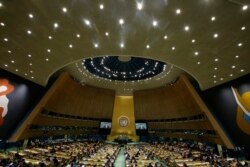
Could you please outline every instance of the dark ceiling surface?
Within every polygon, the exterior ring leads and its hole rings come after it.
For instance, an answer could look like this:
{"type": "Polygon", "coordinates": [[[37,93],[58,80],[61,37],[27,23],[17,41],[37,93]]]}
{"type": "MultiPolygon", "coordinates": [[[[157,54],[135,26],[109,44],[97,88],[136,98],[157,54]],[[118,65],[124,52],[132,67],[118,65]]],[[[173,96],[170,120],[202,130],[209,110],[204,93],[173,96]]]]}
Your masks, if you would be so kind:
{"type": "Polygon", "coordinates": [[[243,0],[139,0],[75,0],[71,1],[65,0],[32,0],[28,1],[22,0],[0,0],[0,68],[4,69],[41,85],[45,86],[50,76],[62,68],[67,71],[80,82],[96,86],[121,90],[121,94],[134,90],[158,87],[174,80],[183,72],[187,72],[197,80],[202,90],[221,84],[249,73],[250,69],[249,63],[250,59],[250,23],[249,0],[243,0]],[[137,82],[128,81],[116,82],[103,79],[85,71],[81,64],[82,60],[89,58],[114,55],[119,56],[141,57],[161,61],[166,63],[170,66],[163,72],[157,75],[150,80],[141,80],[137,82]]]}

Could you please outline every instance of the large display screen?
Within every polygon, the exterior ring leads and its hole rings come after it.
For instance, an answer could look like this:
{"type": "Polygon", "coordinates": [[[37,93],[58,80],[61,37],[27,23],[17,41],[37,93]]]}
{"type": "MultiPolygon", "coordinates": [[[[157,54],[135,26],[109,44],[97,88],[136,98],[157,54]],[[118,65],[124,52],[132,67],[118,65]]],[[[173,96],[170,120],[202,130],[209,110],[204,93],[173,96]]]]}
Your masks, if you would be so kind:
{"type": "Polygon", "coordinates": [[[103,129],[111,129],[112,125],[111,122],[101,122],[100,124],[100,128],[103,129]]]}
{"type": "Polygon", "coordinates": [[[136,123],[136,130],[147,130],[147,123],[136,123]]]}

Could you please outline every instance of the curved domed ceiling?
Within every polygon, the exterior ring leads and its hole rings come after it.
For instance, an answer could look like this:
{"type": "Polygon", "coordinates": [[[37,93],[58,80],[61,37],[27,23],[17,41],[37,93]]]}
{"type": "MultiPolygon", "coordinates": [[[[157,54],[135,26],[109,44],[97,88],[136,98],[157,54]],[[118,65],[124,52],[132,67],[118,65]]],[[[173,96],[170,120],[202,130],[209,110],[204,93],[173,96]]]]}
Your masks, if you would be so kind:
{"type": "MultiPolygon", "coordinates": [[[[80,60],[108,55],[117,56],[125,55],[120,61],[128,61],[126,55],[137,55],[145,58],[167,63],[165,72],[173,65],[172,72],[167,76],[174,75],[175,67],[185,71],[195,78],[203,89],[211,88],[246,74],[250,72],[250,9],[248,0],[126,0],[56,0],[49,1],[41,0],[0,0],[0,68],[4,69],[41,85],[45,86],[50,76],[60,69],[68,69],[72,76],[77,76],[80,72],[85,78],[80,81],[87,81],[92,75],[91,71],[84,72],[85,76],[79,70],[81,66],[80,60]]],[[[144,87],[152,87],[157,86],[150,82],[144,87]]],[[[163,82],[168,84],[168,76],[163,82]]],[[[164,72],[150,78],[156,78],[164,72]]],[[[143,79],[141,83],[147,82],[143,79]]],[[[88,81],[89,85],[93,82],[88,81]]],[[[126,82],[117,80],[117,82],[126,82]]],[[[99,80],[97,77],[95,82],[99,80]]]]}

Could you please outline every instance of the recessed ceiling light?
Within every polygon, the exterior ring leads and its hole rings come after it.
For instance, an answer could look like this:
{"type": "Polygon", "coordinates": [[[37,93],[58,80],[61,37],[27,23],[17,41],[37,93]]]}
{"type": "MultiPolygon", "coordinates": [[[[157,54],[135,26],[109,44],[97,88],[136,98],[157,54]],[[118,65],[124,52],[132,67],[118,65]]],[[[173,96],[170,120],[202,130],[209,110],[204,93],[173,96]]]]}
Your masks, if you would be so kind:
{"type": "Polygon", "coordinates": [[[11,63],[15,63],[15,61],[13,60],[11,60],[11,63]]]}
{"type": "Polygon", "coordinates": [[[29,59],[31,56],[32,58],[31,54],[28,54],[29,59]]]}
{"type": "Polygon", "coordinates": [[[28,18],[33,18],[34,17],[33,14],[30,13],[28,16],[30,17],[28,18]]]}
{"type": "Polygon", "coordinates": [[[49,39],[52,39],[52,36],[48,36],[49,39]]]}
{"type": "Polygon", "coordinates": [[[1,2],[0,3],[0,7],[2,7],[3,6],[1,2]]]}
{"type": "Polygon", "coordinates": [[[31,30],[27,30],[28,35],[29,34],[32,34],[31,30]]]}
{"type": "Polygon", "coordinates": [[[124,24],[124,20],[122,19],[123,18],[119,19],[119,24],[122,25],[124,24]]]}
{"type": "Polygon", "coordinates": [[[243,7],[242,5],[242,10],[247,10],[248,9],[248,5],[244,5],[243,7]]]}
{"type": "Polygon", "coordinates": [[[223,80],[223,78],[220,78],[220,80],[223,80]]]}
{"type": "Polygon", "coordinates": [[[214,81],[214,83],[217,83],[217,81],[214,81]]]}
{"type": "Polygon", "coordinates": [[[150,45],[146,45],[146,48],[149,49],[150,47],[150,45]]]}
{"type": "Polygon", "coordinates": [[[33,75],[31,78],[34,79],[33,75]]]}
{"type": "Polygon", "coordinates": [[[176,13],[178,16],[181,12],[181,9],[176,9],[176,13]]]}
{"type": "Polygon", "coordinates": [[[234,65],[232,66],[233,70],[236,66],[234,65]]]}
{"type": "Polygon", "coordinates": [[[217,66],[216,68],[215,66],[214,70],[218,70],[217,66]]]}
{"type": "Polygon", "coordinates": [[[8,42],[8,38],[4,38],[4,41],[7,42],[8,42]]]}
{"type": "Polygon", "coordinates": [[[219,37],[218,36],[218,34],[216,33],[212,36],[215,38],[219,37]]]}
{"type": "Polygon", "coordinates": [[[243,44],[242,43],[238,43],[238,45],[240,48],[243,44]]]}
{"type": "Polygon", "coordinates": [[[216,17],[214,15],[212,18],[211,16],[211,21],[215,21],[216,19],[216,17]]]}
{"type": "Polygon", "coordinates": [[[27,76],[27,73],[23,74],[26,76],[27,76]]]}
{"type": "Polygon", "coordinates": [[[52,51],[49,49],[47,49],[47,52],[50,53],[52,51]]]}
{"type": "Polygon", "coordinates": [[[199,56],[199,52],[197,51],[193,53],[197,56],[198,54],[199,56]]]}
{"type": "Polygon", "coordinates": [[[239,70],[242,72],[244,72],[244,69],[239,70]]]}
{"type": "Polygon", "coordinates": [[[191,39],[193,40],[190,42],[195,43],[195,39],[191,39]]]}
{"type": "Polygon", "coordinates": [[[96,42],[94,45],[95,48],[98,48],[99,46],[96,42]]]}
{"type": "Polygon", "coordinates": [[[121,48],[124,48],[124,44],[122,42],[120,45],[121,48]]]}
{"type": "Polygon", "coordinates": [[[65,7],[63,7],[62,10],[65,14],[67,12],[67,8],[65,7]]]}
{"type": "Polygon", "coordinates": [[[30,66],[32,66],[32,63],[29,63],[30,66]]]}
{"type": "Polygon", "coordinates": [[[241,28],[242,31],[246,29],[246,27],[244,26],[242,27],[241,28]]]}
{"type": "Polygon", "coordinates": [[[219,62],[217,61],[220,59],[216,58],[214,60],[215,62],[219,62]]]}
{"type": "Polygon", "coordinates": [[[0,24],[1,26],[5,26],[5,25],[2,21],[0,24]]]}
{"type": "Polygon", "coordinates": [[[189,26],[185,26],[184,29],[185,31],[189,31],[190,27],[189,29],[189,26]]]}
{"type": "Polygon", "coordinates": [[[197,62],[198,66],[200,63],[201,62],[197,62]]]}
{"type": "Polygon", "coordinates": [[[106,34],[104,35],[109,36],[109,33],[107,32],[104,33],[106,34]]]}
{"type": "Polygon", "coordinates": [[[76,34],[76,37],[79,38],[80,38],[80,34],[76,34]]]}
{"type": "Polygon", "coordinates": [[[138,10],[142,10],[143,8],[143,2],[137,2],[137,8],[138,10]]]}
{"type": "Polygon", "coordinates": [[[49,59],[47,58],[44,60],[49,61],[49,59]]]}
{"type": "Polygon", "coordinates": [[[6,67],[8,67],[8,64],[3,65],[6,67]]]}
{"type": "Polygon", "coordinates": [[[7,50],[9,51],[7,52],[11,54],[13,52],[11,50],[7,50]]]}
{"type": "Polygon", "coordinates": [[[69,48],[73,48],[73,45],[71,44],[69,44],[69,48]]]}
{"type": "Polygon", "coordinates": [[[104,5],[102,4],[100,4],[99,7],[102,11],[104,9],[104,5]]]}
{"type": "Polygon", "coordinates": [[[17,72],[20,70],[16,69],[14,70],[17,72]]]}
{"type": "Polygon", "coordinates": [[[218,76],[214,75],[213,74],[213,78],[216,78],[218,76]]]}
{"type": "Polygon", "coordinates": [[[175,47],[173,45],[171,49],[174,50],[175,50],[175,47]]]}
{"type": "Polygon", "coordinates": [[[164,39],[167,39],[168,38],[166,34],[164,37],[164,39]]]}
{"type": "Polygon", "coordinates": [[[234,75],[232,74],[228,75],[231,77],[234,75]]]}
{"type": "Polygon", "coordinates": [[[155,28],[158,24],[159,23],[155,20],[153,20],[152,24],[155,28]]]}
{"type": "Polygon", "coordinates": [[[32,69],[30,72],[31,73],[33,73],[32,69]]]}
{"type": "Polygon", "coordinates": [[[54,28],[58,28],[59,27],[58,23],[54,23],[53,27],[54,25],[54,28]]]}

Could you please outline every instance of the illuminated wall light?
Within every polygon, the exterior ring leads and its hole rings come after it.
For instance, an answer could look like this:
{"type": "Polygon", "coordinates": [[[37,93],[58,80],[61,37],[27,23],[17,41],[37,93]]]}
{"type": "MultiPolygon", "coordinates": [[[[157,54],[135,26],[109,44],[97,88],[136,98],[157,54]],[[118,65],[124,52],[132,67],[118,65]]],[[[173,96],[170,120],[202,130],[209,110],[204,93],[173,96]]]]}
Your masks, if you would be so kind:
{"type": "Polygon", "coordinates": [[[176,9],[176,13],[177,15],[181,14],[181,9],[176,9]]]}
{"type": "Polygon", "coordinates": [[[234,64],[232,67],[233,69],[237,67],[235,66],[234,64]]]}
{"type": "Polygon", "coordinates": [[[218,70],[217,66],[216,68],[215,66],[214,70],[218,70]]]}
{"type": "Polygon", "coordinates": [[[124,43],[121,43],[120,46],[122,48],[124,48],[124,43]]]}
{"type": "Polygon", "coordinates": [[[109,33],[107,32],[104,33],[106,34],[104,35],[109,36],[109,33]]]}
{"type": "Polygon", "coordinates": [[[58,28],[59,26],[59,24],[57,23],[55,23],[53,24],[54,28],[58,28]]]}
{"type": "Polygon", "coordinates": [[[223,79],[224,78],[220,78],[221,82],[223,79]]]}
{"type": "Polygon", "coordinates": [[[49,59],[47,58],[44,60],[49,61],[49,59]]]}
{"type": "Polygon", "coordinates": [[[28,54],[28,57],[31,58],[32,57],[31,54],[28,54]]]}
{"type": "Polygon", "coordinates": [[[31,66],[34,64],[30,63],[28,64],[31,66]]]}
{"type": "Polygon", "coordinates": [[[98,48],[99,46],[96,42],[94,45],[95,48],[98,48]]]}
{"type": "Polygon", "coordinates": [[[52,36],[48,36],[49,39],[52,39],[52,36]]]}
{"type": "Polygon", "coordinates": [[[17,72],[20,70],[16,69],[14,70],[17,72]]]}
{"type": "Polygon", "coordinates": [[[28,16],[30,17],[28,18],[32,18],[30,19],[34,18],[33,14],[30,13],[28,16]]]}
{"type": "Polygon", "coordinates": [[[102,11],[104,9],[104,5],[102,4],[100,4],[99,7],[102,11]]]}
{"type": "Polygon", "coordinates": [[[189,26],[185,26],[184,29],[185,31],[189,31],[190,27],[189,29],[189,26]]]}
{"type": "Polygon", "coordinates": [[[119,24],[122,25],[124,24],[124,20],[123,19],[119,19],[119,24]]]}
{"type": "Polygon", "coordinates": [[[197,56],[199,55],[199,52],[198,53],[197,51],[193,53],[197,56]]]}
{"type": "Polygon", "coordinates": [[[32,34],[31,30],[27,30],[27,34],[30,34],[28,35],[32,34]]]}
{"type": "Polygon", "coordinates": [[[150,45],[146,45],[146,48],[149,49],[150,47],[150,45]]]}
{"type": "Polygon", "coordinates": [[[67,13],[67,8],[65,7],[63,7],[62,10],[64,13],[67,13]]]}
{"type": "Polygon", "coordinates": [[[240,48],[243,44],[242,43],[238,43],[238,45],[240,48]]]}
{"type": "Polygon", "coordinates": [[[214,83],[217,83],[217,81],[214,81],[214,83]]]}
{"type": "Polygon", "coordinates": [[[217,62],[220,60],[217,58],[215,58],[214,61],[217,62]]]}
{"type": "Polygon", "coordinates": [[[47,52],[50,53],[52,51],[49,49],[47,49],[47,52]]]}
{"type": "Polygon", "coordinates": [[[213,36],[214,38],[218,38],[218,34],[216,32],[213,36]]]}
{"type": "Polygon", "coordinates": [[[155,20],[153,20],[152,24],[155,28],[158,24],[159,23],[155,20]]]}
{"type": "Polygon", "coordinates": [[[76,37],[79,38],[80,38],[80,34],[76,34],[76,37]]]}
{"type": "Polygon", "coordinates": [[[5,67],[8,67],[8,64],[4,64],[5,67]]]}
{"type": "Polygon", "coordinates": [[[242,72],[244,72],[244,69],[239,70],[242,72]]]}
{"type": "Polygon", "coordinates": [[[235,58],[239,58],[238,54],[237,56],[236,54],[235,58]]]}
{"type": "Polygon", "coordinates": [[[211,21],[215,21],[216,19],[216,17],[214,15],[212,18],[211,16],[211,21]]]}
{"type": "Polygon", "coordinates": [[[214,75],[213,74],[213,78],[216,78],[218,76],[214,75]]]}
{"type": "Polygon", "coordinates": [[[231,77],[234,75],[232,74],[228,75],[231,77]]]}
{"type": "Polygon", "coordinates": [[[29,74],[25,73],[24,75],[27,76],[29,74]]]}
{"type": "Polygon", "coordinates": [[[142,10],[143,8],[143,2],[137,2],[137,8],[138,10],[142,10]]]}
{"type": "Polygon", "coordinates": [[[3,6],[1,2],[0,3],[0,7],[2,7],[3,6]]]}
{"type": "Polygon", "coordinates": [[[31,73],[33,73],[32,69],[30,72],[31,73]]]}
{"type": "Polygon", "coordinates": [[[0,24],[1,26],[5,26],[5,25],[2,21],[0,24]]]}
{"type": "Polygon", "coordinates": [[[4,41],[7,42],[8,42],[8,38],[4,38],[4,41]]]}
{"type": "Polygon", "coordinates": [[[243,31],[247,28],[244,26],[240,28],[242,29],[241,30],[243,31]]]}
{"type": "Polygon", "coordinates": [[[33,75],[31,78],[34,79],[33,75]]]}
{"type": "Polygon", "coordinates": [[[242,10],[244,11],[248,9],[248,5],[244,5],[243,7],[242,5],[242,10]]]}
{"type": "Polygon", "coordinates": [[[190,42],[195,43],[195,39],[191,39],[193,40],[190,42]]]}
{"type": "Polygon", "coordinates": [[[11,54],[13,52],[11,50],[7,50],[9,51],[7,52],[11,54]]]}
{"type": "Polygon", "coordinates": [[[199,65],[202,63],[198,62],[196,63],[199,65]]]}
{"type": "Polygon", "coordinates": [[[69,44],[69,48],[73,48],[73,45],[71,44],[69,44]]]}
{"type": "Polygon", "coordinates": [[[11,63],[15,63],[15,61],[13,60],[11,60],[11,63]]]}
{"type": "Polygon", "coordinates": [[[174,45],[171,49],[174,50],[175,50],[175,49],[174,45]]]}
{"type": "Polygon", "coordinates": [[[164,37],[164,39],[167,39],[168,38],[166,34],[164,37]]]}

